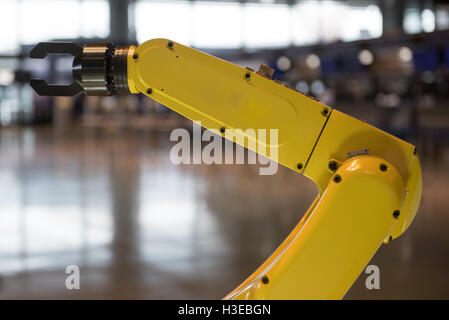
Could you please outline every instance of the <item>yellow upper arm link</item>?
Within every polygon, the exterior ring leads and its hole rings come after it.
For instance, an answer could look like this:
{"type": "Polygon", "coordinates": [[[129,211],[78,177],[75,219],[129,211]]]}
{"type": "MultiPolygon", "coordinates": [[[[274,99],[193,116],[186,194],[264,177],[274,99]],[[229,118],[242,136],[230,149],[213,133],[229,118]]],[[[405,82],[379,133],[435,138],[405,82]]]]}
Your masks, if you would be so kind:
{"type": "MultiPolygon", "coordinates": [[[[209,129],[252,129],[278,129],[278,157],[276,161],[296,171],[302,172],[330,112],[329,108],[293,90],[246,69],[177,43],[170,48],[168,46],[169,40],[155,39],[146,42],[136,48],[137,59],[130,59],[128,65],[128,80],[130,89],[135,93],[141,92],[190,119],[196,121],[201,121],[201,125],[209,129]],[[327,108],[327,115],[323,115],[323,108],[327,108]],[[297,164],[303,164],[302,168],[298,169],[297,164]],[[250,74],[249,80],[244,76],[250,74]]],[[[245,147],[253,148],[245,140],[245,147]]]]}

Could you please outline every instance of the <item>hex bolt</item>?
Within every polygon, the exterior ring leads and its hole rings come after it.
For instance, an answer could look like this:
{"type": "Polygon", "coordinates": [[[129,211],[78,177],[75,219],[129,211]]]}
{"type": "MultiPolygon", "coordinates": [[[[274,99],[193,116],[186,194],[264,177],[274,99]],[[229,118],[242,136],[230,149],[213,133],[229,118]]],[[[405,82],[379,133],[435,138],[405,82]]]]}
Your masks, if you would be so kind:
{"type": "Polygon", "coordinates": [[[329,160],[328,167],[331,171],[334,171],[338,169],[338,165],[337,165],[336,161],[332,160],[330,162],[329,160]]]}
{"type": "Polygon", "coordinates": [[[298,163],[297,165],[297,169],[300,170],[303,168],[303,164],[302,163],[298,163]]]}
{"type": "Polygon", "coordinates": [[[147,90],[147,94],[152,94],[152,89],[150,88],[148,89],[147,90]]]}
{"type": "Polygon", "coordinates": [[[342,177],[340,175],[336,174],[333,179],[334,182],[336,183],[340,183],[342,181],[342,177]]]}
{"type": "Polygon", "coordinates": [[[261,279],[262,283],[264,284],[268,284],[269,283],[269,279],[265,274],[261,279]]]}
{"type": "Polygon", "coordinates": [[[395,210],[393,213],[393,217],[396,219],[398,219],[400,215],[400,211],[399,210],[395,210]]]}
{"type": "Polygon", "coordinates": [[[387,171],[388,170],[388,166],[386,164],[382,163],[381,163],[379,167],[379,169],[383,172],[387,171]]]}

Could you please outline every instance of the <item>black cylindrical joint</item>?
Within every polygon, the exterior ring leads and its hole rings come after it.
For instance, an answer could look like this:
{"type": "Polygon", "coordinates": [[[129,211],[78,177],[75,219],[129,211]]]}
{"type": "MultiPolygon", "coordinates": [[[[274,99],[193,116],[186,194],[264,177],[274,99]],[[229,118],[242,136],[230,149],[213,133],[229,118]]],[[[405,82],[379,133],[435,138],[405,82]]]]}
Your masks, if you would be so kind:
{"type": "Polygon", "coordinates": [[[109,43],[102,44],[89,44],[84,46],[82,54],[74,59],[72,71],[74,79],[82,86],[83,90],[87,95],[98,96],[105,96],[117,94],[124,94],[129,93],[127,77],[127,59],[129,48],[128,46],[115,46],[109,43]]]}
{"type": "Polygon", "coordinates": [[[108,61],[107,57],[109,56],[112,48],[111,44],[103,43],[105,44],[88,44],[84,46],[81,56],[74,60],[73,69],[73,76],[81,85],[84,91],[87,95],[104,96],[111,95],[110,86],[107,79],[108,61]]]}
{"type": "Polygon", "coordinates": [[[128,85],[127,72],[127,61],[129,49],[129,46],[116,46],[114,50],[111,60],[111,65],[110,74],[112,86],[113,94],[128,94],[130,93],[128,85]]]}

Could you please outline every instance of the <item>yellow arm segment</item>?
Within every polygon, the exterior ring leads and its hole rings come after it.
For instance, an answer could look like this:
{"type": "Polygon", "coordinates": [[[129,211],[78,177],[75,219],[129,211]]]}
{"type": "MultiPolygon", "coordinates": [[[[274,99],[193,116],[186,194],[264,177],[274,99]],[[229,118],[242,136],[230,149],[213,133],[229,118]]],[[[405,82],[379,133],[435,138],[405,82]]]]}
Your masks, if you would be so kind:
{"type": "MultiPolygon", "coordinates": [[[[146,42],[129,54],[128,71],[128,82],[131,93],[143,93],[190,119],[197,121],[201,121],[201,125],[208,129],[214,129],[218,132],[230,129],[240,129],[244,132],[248,129],[267,129],[278,129],[278,162],[294,170],[302,172],[330,112],[330,108],[320,104],[307,97],[251,71],[201,52],[164,39],[157,39],[146,42]],[[322,113],[324,109],[328,110],[325,117],[322,113]],[[138,54],[137,59],[131,58],[134,54],[138,54]],[[174,43],[169,48],[168,43],[174,43]]],[[[253,144],[245,142],[245,147],[250,147],[254,152],[253,144]]],[[[233,141],[237,142],[241,137],[237,136],[233,141]]]]}
{"type": "Polygon", "coordinates": [[[201,121],[202,125],[257,152],[256,144],[249,143],[253,137],[245,136],[245,129],[278,129],[278,137],[277,158],[267,155],[290,169],[303,173],[317,184],[318,195],[306,214],[279,248],[245,281],[225,298],[242,299],[341,299],[382,243],[397,237],[404,232],[415,216],[421,196],[421,171],[415,147],[371,126],[341,113],[259,74],[166,39],[154,39],[146,42],[136,48],[131,47],[128,53],[128,85],[131,93],[142,93],[194,121],[201,121]],[[227,129],[241,129],[240,136],[226,136],[227,129]]]}

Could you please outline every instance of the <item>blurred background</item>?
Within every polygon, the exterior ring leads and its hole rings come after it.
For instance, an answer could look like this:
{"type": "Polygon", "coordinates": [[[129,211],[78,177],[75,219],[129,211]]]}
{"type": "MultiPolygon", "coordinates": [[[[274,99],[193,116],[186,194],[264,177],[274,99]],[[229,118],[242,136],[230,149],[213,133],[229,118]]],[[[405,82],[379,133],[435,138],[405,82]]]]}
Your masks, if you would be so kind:
{"type": "Polygon", "coordinates": [[[171,129],[182,127],[191,128],[192,124],[156,102],[138,95],[122,97],[40,97],[34,93],[28,83],[32,76],[56,83],[71,83],[71,56],[51,55],[44,60],[29,60],[29,51],[39,41],[73,41],[81,44],[109,41],[120,44],[134,45],[155,37],[164,37],[202,50],[245,67],[257,69],[261,62],[275,68],[275,78],[302,92],[417,145],[423,166],[424,192],[418,216],[406,234],[381,249],[370,263],[380,267],[381,290],[367,290],[364,285],[367,276],[363,272],[345,298],[358,299],[449,298],[449,90],[449,0],[282,1],[17,0],[1,0],[0,5],[0,299],[70,298],[221,298],[241,282],[267,258],[300,219],[316,194],[315,186],[305,178],[283,167],[273,176],[260,176],[258,165],[172,165],[169,158],[171,129]],[[65,287],[65,267],[74,264],[81,269],[81,290],[68,291],[65,287]]]}

